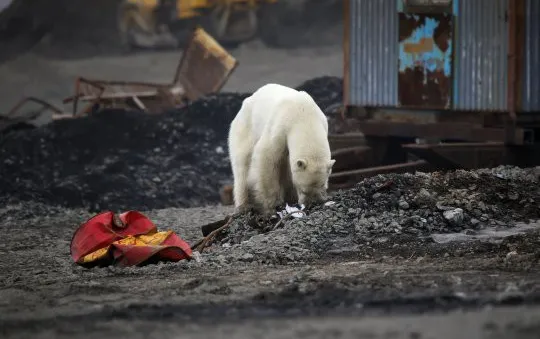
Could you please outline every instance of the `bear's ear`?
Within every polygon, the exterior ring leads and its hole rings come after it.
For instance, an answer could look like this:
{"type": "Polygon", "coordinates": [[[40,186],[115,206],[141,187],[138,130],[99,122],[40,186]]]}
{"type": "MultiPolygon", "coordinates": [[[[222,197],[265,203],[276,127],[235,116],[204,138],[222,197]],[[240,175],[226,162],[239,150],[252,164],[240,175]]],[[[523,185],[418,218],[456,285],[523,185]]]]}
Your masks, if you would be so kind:
{"type": "Polygon", "coordinates": [[[296,162],[296,168],[300,170],[305,170],[307,168],[307,164],[305,160],[303,159],[298,159],[296,162]]]}

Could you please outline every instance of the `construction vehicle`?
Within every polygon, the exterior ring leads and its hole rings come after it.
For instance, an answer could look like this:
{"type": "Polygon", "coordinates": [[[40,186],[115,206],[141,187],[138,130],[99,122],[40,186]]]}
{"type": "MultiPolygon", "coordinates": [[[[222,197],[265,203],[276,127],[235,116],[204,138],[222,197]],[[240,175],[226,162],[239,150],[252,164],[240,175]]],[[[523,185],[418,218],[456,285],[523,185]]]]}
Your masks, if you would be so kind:
{"type": "Polygon", "coordinates": [[[174,47],[185,43],[186,39],[196,26],[202,27],[220,43],[226,46],[236,45],[249,40],[257,34],[258,28],[258,12],[266,5],[276,4],[277,0],[121,0],[118,11],[118,26],[121,39],[125,46],[132,47],[154,48],[159,47],[174,47]]]}
{"type": "MultiPolygon", "coordinates": [[[[341,25],[343,0],[57,0],[53,1],[31,0],[0,0],[0,44],[3,48],[0,61],[9,59],[40,43],[45,50],[49,45],[55,48],[72,48],[76,45],[89,44],[104,51],[110,51],[140,47],[152,49],[163,47],[173,47],[184,46],[197,26],[201,27],[224,47],[229,48],[256,37],[270,47],[296,48],[324,42],[329,29],[341,25]]],[[[332,44],[336,39],[330,38],[332,44]]]]}

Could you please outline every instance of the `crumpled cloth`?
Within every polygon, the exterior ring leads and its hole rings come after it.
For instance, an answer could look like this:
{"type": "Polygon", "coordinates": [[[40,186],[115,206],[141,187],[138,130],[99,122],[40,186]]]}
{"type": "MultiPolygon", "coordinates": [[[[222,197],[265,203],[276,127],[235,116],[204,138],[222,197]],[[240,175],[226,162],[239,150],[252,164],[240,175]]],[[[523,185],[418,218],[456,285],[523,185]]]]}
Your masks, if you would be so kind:
{"type": "Polygon", "coordinates": [[[110,211],[94,216],[78,228],[71,241],[71,256],[76,263],[82,266],[88,267],[113,265],[120,266],[132,266],[161,261],[178,261],[192,258],[192,251],[189,245],[172,231],[158,231],[156,226],[144,215],[137,211],[128,211],[118,215],[110,211]]]}

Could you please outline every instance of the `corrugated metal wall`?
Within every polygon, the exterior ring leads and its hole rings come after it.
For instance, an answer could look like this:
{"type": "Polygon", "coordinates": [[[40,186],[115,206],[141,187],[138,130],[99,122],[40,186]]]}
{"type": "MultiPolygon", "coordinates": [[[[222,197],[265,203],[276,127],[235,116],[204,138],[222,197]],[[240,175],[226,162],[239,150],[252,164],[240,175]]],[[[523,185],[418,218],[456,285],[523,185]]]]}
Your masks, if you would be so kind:
{"type": "Polygon", "coordinates": [[[350,77],[349,96],[351,105],[364,106],[397,106],[398,102],[397,90],[398,86],[398,33],[397,0],[350,0],[350,63],[349,67],[350,77]]]}
{"type": "MultiPolygon", "coordinates": [[[[453,109],[476,111],[507,111],[507,83],[508,25],[506,20],[507,0],[454,0],[455,28],[455,47],[453,81],[453,109]]],[[[398,107],[398,25],[397,14],[399,0],[350,0],[350,21],[349,96],[351,105],[382,107],[398,107]]],[[[526,38],[522,104],[524,111],[540,111],[540,66],[538,62],[540,56],[540,0],[526,0],[526,38]]]]}
{"type": "Polygon", "coordinates": [[[460,0],[457,5],[455,42],[456,48],[455,54],[454,83],[454,109],[464,110],[507,111],[507,63],[508,41],[508,30],[505,18],[507,6],[507,0],[460,0]]]}
{"type": "Polygon", "coordinates": [[[540,31],[540,1],[536,0],[526,0],[526,26],[525,49],[525,58],[524,77],[523,75],[524,82],[523,86],[522,107],[523,111],[540,111],[540,31]]]}

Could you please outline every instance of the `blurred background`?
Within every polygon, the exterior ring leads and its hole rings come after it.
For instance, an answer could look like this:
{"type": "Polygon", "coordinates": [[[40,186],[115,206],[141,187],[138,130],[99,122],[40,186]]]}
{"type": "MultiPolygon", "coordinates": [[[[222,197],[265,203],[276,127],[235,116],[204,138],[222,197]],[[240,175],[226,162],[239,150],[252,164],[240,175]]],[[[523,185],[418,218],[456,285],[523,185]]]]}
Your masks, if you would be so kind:
{"type": "Polygon", "coordinates": [[[342,35],[343,1],[337,0],[231,0],[59,0],[51,1],[29,0],[0,0],[0,112],[6,112],[25,96],[36,96],[55,105],[61,105],[62,99],[73,92],[73,81],[77,76],[130,81],[170,82],[182,52],[194,27],[202,27],[228,50],[238,61],[238,66],[221,91],[250,92],[269,81],[294,86],[308,79],[323,75],[342,76],[342,35]]]}

